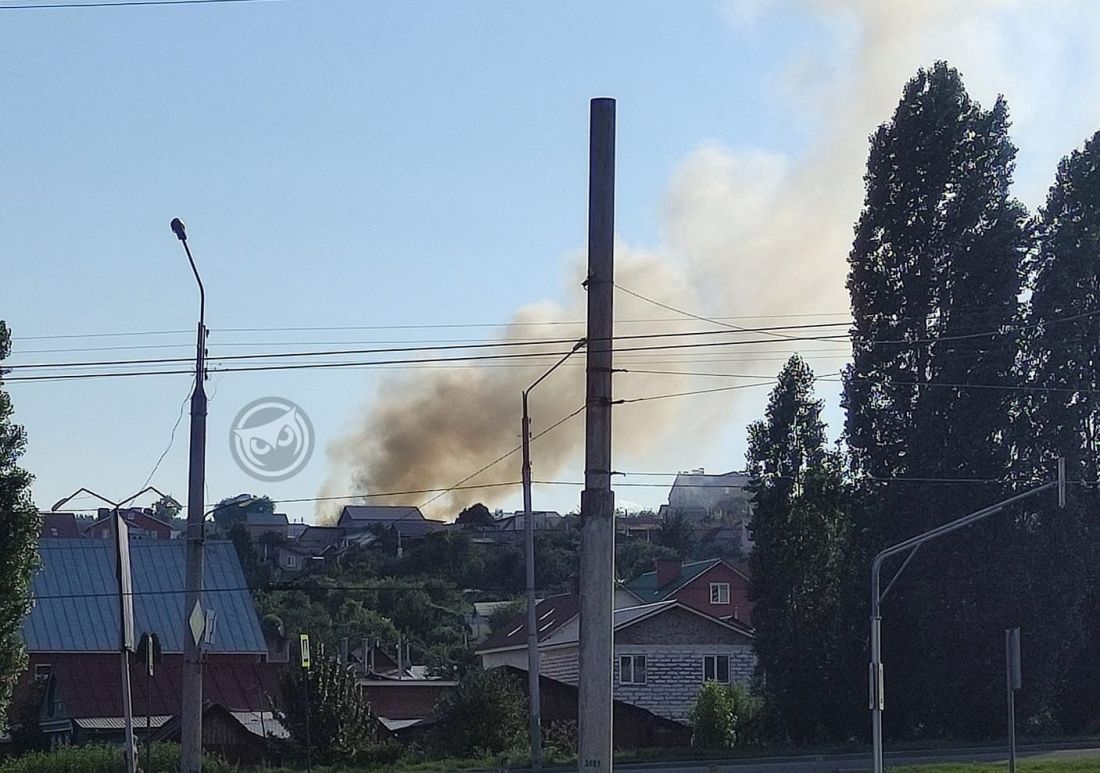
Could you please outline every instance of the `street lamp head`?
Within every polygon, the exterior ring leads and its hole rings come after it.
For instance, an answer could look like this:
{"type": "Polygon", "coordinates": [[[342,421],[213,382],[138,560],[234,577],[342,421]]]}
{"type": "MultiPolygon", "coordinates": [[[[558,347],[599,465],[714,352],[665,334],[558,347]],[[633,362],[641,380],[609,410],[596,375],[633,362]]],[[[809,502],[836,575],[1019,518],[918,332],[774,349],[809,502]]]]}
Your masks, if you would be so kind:
{"type": "Polygon", "coordinates": [[[181,219],[177,218],[173,218],[170,224],[171,229],[180,241],[186,241],[186,232],[185,225],[181,219]]]}

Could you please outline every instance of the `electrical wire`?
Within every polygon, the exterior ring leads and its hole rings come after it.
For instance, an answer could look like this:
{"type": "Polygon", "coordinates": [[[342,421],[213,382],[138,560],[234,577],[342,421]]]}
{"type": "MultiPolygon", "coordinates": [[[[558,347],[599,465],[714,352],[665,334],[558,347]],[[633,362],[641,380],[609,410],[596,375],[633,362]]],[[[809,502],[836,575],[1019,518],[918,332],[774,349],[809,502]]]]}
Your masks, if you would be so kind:
{"type": "Polygon", "coordinates": [[[75,9],[125,7],[156,6],[189,5],[218,4],[262,2],[270,2],[274,0],[93,0],[92,2],[82,3],[73,2],[57,3],[26,3],[15,5],[0,5],[0,10],[20,10],[75,9]]]}

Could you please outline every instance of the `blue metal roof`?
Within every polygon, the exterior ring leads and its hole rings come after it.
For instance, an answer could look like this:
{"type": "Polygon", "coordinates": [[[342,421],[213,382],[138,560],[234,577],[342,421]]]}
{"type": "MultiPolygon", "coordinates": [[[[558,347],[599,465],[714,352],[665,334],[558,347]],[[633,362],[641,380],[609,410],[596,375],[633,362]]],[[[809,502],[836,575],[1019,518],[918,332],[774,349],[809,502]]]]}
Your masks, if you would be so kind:
{"type": "MultiPolygon", "coordinates": [[[[113,540],[84,539],[45,539],[38,541],[42,565],[32,582],[33,606],[23,623],[23,636],[28,652],[89,652],[118,651],[119,634],[117,584],[114,574],[113,540]]],[[[181,540],[134,540],[130,542],[136,633],[151,631],[158,634],[163,652],[182,652],[185,635],[189,636],[184,619],[184,592],[185,543],[181,540]]],[[[205,646],[207,652],[264,654],[267,650],[256,611],[234,547],[231,542],[207,541],[205,546],[203,606],[216,612],[214,642],[205,646]]]]}

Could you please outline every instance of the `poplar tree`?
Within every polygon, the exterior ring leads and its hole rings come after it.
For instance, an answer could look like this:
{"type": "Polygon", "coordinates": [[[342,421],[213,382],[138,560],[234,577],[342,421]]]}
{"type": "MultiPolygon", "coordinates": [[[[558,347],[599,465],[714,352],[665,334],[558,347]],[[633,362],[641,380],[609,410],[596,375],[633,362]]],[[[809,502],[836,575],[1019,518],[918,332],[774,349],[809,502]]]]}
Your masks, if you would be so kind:
{"type": "MultiPolygon", "coordinates": [[[[987,111],[970,99],[958,71],[939,61],[907,82],[894,116],[873,134],[865,179],[866,195],[849,259],[853,328],[853,363],[845,372],[846,439],[863,492],[855,515],[860,553],[852,558],[853,588],[865,587],[871,556],[876,550],[1001,499],[1010,465],[1009,430],[1014,409],[1013,369],[1017,356],[1022,265],[1029,243],[1027,212],[1009,193],[1016,151],[1008,136],[1008,109],[1002,97],[987,111]]],[[[1011,540],[1011,523],[988,523],[922,548],[885,605],[883,634],[889,698],[888,729],[929,733],[990,732],[997,721],[992,702],[1003,701],[1003,632],[1005,611],[997,601],[1011,557],[1003,553],[1003,543],[1011,540]]],[[[850,609],[854,622],[867,613],[864,600],[850,609]]]]}
{"type": "MultiPolygon", "coordinates": [[[[1062,161],[1039,218],[1038,245],[1032,261],[1026,347],[1021,366],[1022,380],[1035,388],[1025,391],[1017,441],[1019,475],[1036,482],[1051,479],[1058,456],[1066,459],[1067,477],[1072,481],[1096,481],[1100,472],[1100,405],[1097,392],[1100,358],[1100,131],[1062,161]]],[[[1094,666],[1100,651],[1100,577],[1097,573],[1100,502],[1096,487],[1070,483],[1066,510],[1058,510],[1048,500],[1036,508],[1030,524],[1034,549],[1026,556],[1033,580],[1030,590],[1034,612],[1023,641],[1036,656],[1030,659],[1029,688],[1024,709],[1033,716],[1057,718],[1064,729],[1075,733],[1100,714],[1100,679],[1094,666]]]]}
{"type": "MultiPolygon", "coordinates": [[[[32,476],[17,464],[26,447],[26,434],[23,428],[12,421],[13,407],[10,397],[2,388],[5,371],[0,367],[0,590],[0,705],[0,724],[5,720],[14,684],[25,667],[26,659],[20,633],[21,622],[29,607],[29,589],[32,573],[37,561],[37,541],[40,525],[39,515],[31,500],[30,487],[32,476]]],[[[10,332],[5,322],[0,321],[0,364],[10,355],[10,332]]]]}
{"type": "Polygon", "coordinates": [[[800,742],[823,739],[833,726],[835,685],[830,678],[838,640],[836,633],[842,560],[846,529],[842,472],[837,453],[828,450],[824,423],[821,418],[822,402],[814,397],[812,371],[797,354],[784,366],[769,400],[765,418],[749,426],[747,461],[754,506],[751,526],[754,543],[750,596],[754,603],[755,646],[767,700],[780,733],[800,742]]]}

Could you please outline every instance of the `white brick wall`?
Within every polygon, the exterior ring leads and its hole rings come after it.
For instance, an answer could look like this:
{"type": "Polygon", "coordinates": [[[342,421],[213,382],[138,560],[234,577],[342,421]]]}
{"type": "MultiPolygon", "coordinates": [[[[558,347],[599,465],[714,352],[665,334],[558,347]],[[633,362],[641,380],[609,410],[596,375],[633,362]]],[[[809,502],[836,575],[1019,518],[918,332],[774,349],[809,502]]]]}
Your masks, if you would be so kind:
{"type": "MultiPolygon", "coordinates": [[[[615,646],[614,681],[614,698],[638,706],[660,716],[680,722],[687,722],[690,711],[703,681],[703,658],[707,655],[729,655],[731,680],[747,684],[754,674],[756,659],[750,645],[715,644],[705,645],[658,645],[624,644],[615,646]],[[645,685],[622,685],[619,681],[618,655],[646,655],[647,680],[645,685]]],[[[578,650],[574,647],[540,651],[540,674],[573,685],[578,683],[578,650]]],[[[526,650],[483,656],[483,665],[488,668],[508,664],[526,670],[526,650]]]]}
{"type": "Polygon", "coordinates": [[[731,680],[745,684],[752,678],[757,661],[750,645],[698,645],[670,647],[659,645],[624,645],[615,647],[616,655],[646,655],[647,680],[645,685],[620,685],[617,658],[615,669],[615,698],[646,709],[655,714],[685,723],[703,681],[703,656],[708,655],[728,655],[730,659],[731,680]]]}

